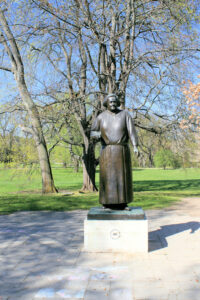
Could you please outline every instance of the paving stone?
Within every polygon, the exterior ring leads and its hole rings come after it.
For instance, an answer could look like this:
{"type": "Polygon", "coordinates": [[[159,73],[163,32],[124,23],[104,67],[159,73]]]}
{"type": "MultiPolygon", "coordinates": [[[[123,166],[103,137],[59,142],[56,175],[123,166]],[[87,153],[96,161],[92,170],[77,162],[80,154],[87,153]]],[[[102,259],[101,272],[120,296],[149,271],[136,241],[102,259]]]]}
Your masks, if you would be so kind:
{"type": "Polygon", "coordinates": [[[12,269],[7,272],[0,275],[0,279],[2,283],[5,282],[11,282],[13,284],[18,284],[24,281],[27,276],[28,276],[28,272],[26,272],[23,270],[18,269],[16,270],[17,269],[12,269]]]}
{"type": "Polygon", "coordinates": [[[154,240],[150,240],[149,242],[148,249],[149,252],[156,251],[163,248],[161,241],[154,240]]]}
{"type": "Polygon", "coordinates": [[[112,281],[120,278],[121,277],[117,274],[110,274],[103,272],[92,272],[91,276],[91,280],[93,281],[97,280],[95,281],[112,281]]]}
{"type": "Polygon", "coordinates": [[[200,298],[200,288],[193,288],[179,292],[179,294],[177,296],[177,300],[199,300],[200,298]]]}
{"type": "Polygon", "coordinates": [[[92,266],[96,266],[97,263],[98,265],[98,260],[97,256],[98,257],[96,253],[80,252],[77,258],[76,262],[76,266],[80,266],[85,267],[85,266],[89,267],[92,266]]]}
{"type": "Polygon", "coordinates": [[[173,277],[170,276],[167,280],[165,280],[161,279],[163,283],[165,288],[165,292],[169,294],[169,295],[172,294],[172,295],[175,294],[179,293],[182,288],[181,285],[182,284],[174,279],[173,281],[173,277]]]}
{"type": "Polygon", "coordinates": [[[132,290],[127,288],[116,288],[115,290],[111,290],[108,297],[109,300],[114,300],[120,298],[124,300],[132,300],[133,298],[132,290]]]}
{"type": "MultiPolygon", "coordinates": [[[[15,294],[8,297],[8,300],[33,300],[34,298],[34,292],[29,290],[23,290],[21,291],[15,293],[15,294]]],[[[1,300],[1,297],[0,299],[1,300]]]]}
{"type": "Polygon", "coordinates": [[[178,298],[177,293],[179,292],[175,293],[171,293],[168,295],[168,299],[166,300],[177,300],[178,299],[177,296],[178,298]]]}
{"type": "Polygon", "coordinates": [[[133,262],[130,266],[131,266],[131,269],[132,279],[137,281],[144,280],[150,280],[155,278],[154,273],[152,269],[152,267],[149,260],[147,259],[142,260],[138,259],[137,260],[133,262]]]}
{"type": "Polygon", "coordinates": [[[148,281],[144,280],[142,281],[134,281],[133,284],[133,291],[134,299],[137,300],[145,299],[152,300],[167,300],[168,296],[168,294],[164,287],[163,282],[155,280],[148,281]]]}
{"type": "Polygon", "coordinates": [[[128,284],[127,286],[122,284],[122,282],[118,281],[116,282],[111,282],[110,287],[109,295],[108,296],[108,300],[114,300],[119,299],[128,300],[132,300],[133,298],[133,291],[131,285],[128,284]]]}
{"type": "Polygon", "coordinates": [[[84,297],[85,289],[80,290],[77,292],[73,292],[70,290],[64,289],[62,290],[58,290],[56,293],[57,297],[60,297],[57,299],[68,299],[72,300],[77,299],[75,300],[80,299],[84,299],[84,297]]]}
{"type": "Polygon", "coordinates": [[[65,298],[83,298],[88,282],[90,272],[88,270],[78,269],[70,269],[66,270],[62,270],[62,272],[44,273],[39,273],[34,276],[29,276],[24,282],[24,286],[28,289],[29,285],[37,291],[34,296],[36,298],[42,298],[42,295],[46,295],[45,298],[51,298],[56,299],[60,297],[65,298]]]}
{"type": "Polygon", "coordinates": [[[84,296],[84,300],[94,300],[94,299],[98,300],[103,299],[101,300],[108,299],[109,292],[110,286],[110,282],[108,281],[104,281],[98,280],[100,281],[94,280],[90,280],[86,291],[84,296]]]}
{"type": "Polygon", "coordinates": [[[0,296],[1,296],[3,300],[10,297],[13,297],[23,289],[22,283],[18,282],[19,283],[7,282],[8,281],[4,282],[6,281],[0,283],[0,296]]]}
{"type": "Polygon", "coordinates": [[[6,240],[6,237],[3,238],[1,235],[0,242],[0,251],[2,251],[9,248],[12,243],[12,241],[10,240],[6,240]]]}
{"type": "Polygon", "coordinates": [[[56,290],[56,295],[61,297],[64,298],[70,298],[83,299],[86,290],[87,282],[85,282],[84,287],[79,285],[79,283],[76,283],[76,284],[73,282],[74,283],[67,288],[64,288],[56,290]]]}
{"type": "Polygon", "coordinates": [[[8,296],[6,295],[3,296],[0,291],[0,300],[8,300],[8,296]]]}
{"type": "Polygon", "coordinates": [[[174,270],[173,265],[171,265],[165,256],[157,256],[155,257],[151,257],[150,260],[150,268],[152,271],[153,276],[158,280],[162,280],[161,279],[165,281],[170,280],[170,278],[173,278],[173,281],[177,281],[178,279],[176,275],[174,270]]]}
{"type": "Polygon", "coordinates": [[[46,274],[48,273],[38,272],[38,274],[34,276],[29,275],[24,281],[24,286],[27,290],[30,287],[34,289],[35,290],[40,290],[45,289],[54,288],[54,286],[59,285],[57,284],[62,285],[63,281],[64,280],[60,280],[60,278],[56,280],[54,276],[54,280],[51,280],[50,275],[46,274]]]}
{"type": "Polygon", "coordinates": [[[56,294],[56,290],[53,288],[43,288],[39,290],[38,291],[34,296],[34,298],[38,298],[43,299],[48,298],[46,299],[51,298],[55,298],[56,294]]]}
{"type": "Polygon", "coordinates": [[[133,299],[162,300],[166,299],[171,300],[200,300],[199,291],[200,269],[199,258],[200,247],[199,238],[199,225],[200,217],[187,215],[187,212],[156,210],[146,212],[149,220],[149,233],[150,251],[145,255],[133,255],[105,253],[91,253],[82,251],[83,241],[83,221],[87,214],[87,211],[61,212],[23,212],[5,216],[0,216],[0,273],[1,290],[0,296],[4,300],[9,296],[9,300],[62,299],[83,299],[83,293],[88,300],[119,299],[128,299],[133,291],[133,299]]]}

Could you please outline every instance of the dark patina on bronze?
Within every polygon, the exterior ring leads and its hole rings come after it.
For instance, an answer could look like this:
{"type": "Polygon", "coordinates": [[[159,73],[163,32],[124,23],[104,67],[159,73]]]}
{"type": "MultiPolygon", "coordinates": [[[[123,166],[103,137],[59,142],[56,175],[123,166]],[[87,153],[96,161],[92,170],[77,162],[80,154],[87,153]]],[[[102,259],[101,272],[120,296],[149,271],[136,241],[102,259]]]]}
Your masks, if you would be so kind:
{"type": "Polygon", "coordinates": [[[131,210],[111,210],[104,209],[100,207],[94,207],[93,209],[92,207],[88,213],[87,218],[89,220],[143,220],[145,219],[145,215],[143,209],[140,207],[132,207],[128,208],[131,210]]]}
{"type": "Polygon", "coordinates": [[[112,94],[106,97],[104,101],[104,106],[108,109],[103,112],[97,117],[92,126],[92,135],[96,134],[93,132],[101,132],[101,141],[102,147],[100,157],[100,183],[99,202],[105,207],[113,209],[125,209],[128,203],[132,202],[133,198],[132,181],[131,157],[128,143],[130,139],[136,153],[138,144],[137,137],[133,120],[129,113],[125,110],[121,110],[118,108],[120,104],[116,95],[112,94]]]}

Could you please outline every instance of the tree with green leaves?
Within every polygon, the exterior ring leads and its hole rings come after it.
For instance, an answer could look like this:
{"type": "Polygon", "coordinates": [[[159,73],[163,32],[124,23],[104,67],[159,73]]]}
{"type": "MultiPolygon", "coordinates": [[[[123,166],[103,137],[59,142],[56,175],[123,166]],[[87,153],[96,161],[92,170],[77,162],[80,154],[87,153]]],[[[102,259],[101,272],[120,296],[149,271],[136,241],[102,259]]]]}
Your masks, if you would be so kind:
{"type": "Polygon", "coordinates": [[[166,169],[166,167],[171,167],[175,169],[181,167],[181,161],[179,156],[174,154],[170,149],[161,149],[157,151],[154,157],[154,162],[156,167],[163,167],[163,169],[166,169]]]}
{"type": "MultiPolygon", "coordinates": [[[[122,108],[126,107],[132,112],[137,127],[157,133],[169,130],[179,122],[179,117],[182,106],[182,99],[177,91],[177,87],[181,80],[180,76],[183,72],[182,62],[198,49],[193,42],[193,36],[190,31],[190,24],[194,19],[196,7],[194,1],[174,0],[159,1],[139,0],[115,1],[111,0],[101,1],[74,0],[66,1],[31,0],[19,2],[20,18],[26,18],[26,24],[21,21],[21,35],[29,51],[30,56],[35,58],[36,63],[43,61],[52,77],[52,81],[46,79],[47,69],[36,75],[35,82],[43,84],[44,89],[34,93],[38,103],[37,108],[41,111],[51,106],[53,111],[57,104],[61,105],[60,114],[60,119],[68,131],[67,141],[72,145],[76,146],[76,137],[73,130],[74,119],[82,140],[78,142],[83,150],[83,190],[96,190],[95,181],[95,170],[96,162],[94,154],[95,143],[90,137],[90,130],[93,120],[103,109],[103,98],[109,93],[116,93],[120,100],[122,108]],[[158,125],[157,118],[164,121],[159,123],[164,126],[158,125]],[[150,121],[145,123],[144,119],[150,121]]],[[[57,119],[52,116],[52,124],[57,119]]],[[[44,124],[50,122],[43,119],[44,124]]],[[[58,129],[56,135],[60,134],[58,129]]]]}
{"type": "Polygon", "coordinates": [[[43,193],[52,193],[57,191],[54,184],[48,153],[46,143],[44,136],[41,122],[38,109],[33,100],[28,89],[25,78],[24,66],[22,58],[17,41],[12,30],[11,29],[8,21],[5,16],[5,10],[0,6],[0,25],[1,23],[0,32],[1,30],[0,42],[6,55],[9,60],[10,67],[3,65],[0,66],[1,70],[12,72],[21,98],[25,109],[28,113],[31,125],[27,130],[33,135],[38,153],[38,157],[40,165],[42,178],[42,187],[43,193]]]}
{"type": "Polygon", "coordinates": [[[140,122],[140,115],[147,119],[152,119],[152,115],[165,121],[164,130],[168,130],[171,123],[178,123],[179,112],[181,107],[175,88],[181,68],[180,62],[187,58],[190,52],[196,50],[195,46],[191,44],[192,36],[187,33],[196,8],[193,2],[166,0],[168,1],[137,1],[129,0],[124,2],[118,1],[99,1],[75,0],[54,2],[39,0],[30,1],[34,8],[43,11],[43,19],[37,28],[38,32],[42,29],[46,34],[46,42],[45,47],[38,42],[36,46],[32,45],[32,51],[45,55],[60,77],[66,88],[68,95],[63,101],[64,105],[68,104],[70,108],[70,114],[66,111],[68,122],[73,113],[82,137],[84,175],[83,179],[83,190],[95,190],[94,174],[95,170],[94,143],[90,138],[90,128],[93,120],[103,109],[102,102],[107,93],[116,93],[120,99],[122,109],[127,105],[135,114],[135,122],[137,127],[160,133],[160,129],[152,121],[146,126],[140,122]],[[127,98],[129,103],[124,103],[127,98]]]}

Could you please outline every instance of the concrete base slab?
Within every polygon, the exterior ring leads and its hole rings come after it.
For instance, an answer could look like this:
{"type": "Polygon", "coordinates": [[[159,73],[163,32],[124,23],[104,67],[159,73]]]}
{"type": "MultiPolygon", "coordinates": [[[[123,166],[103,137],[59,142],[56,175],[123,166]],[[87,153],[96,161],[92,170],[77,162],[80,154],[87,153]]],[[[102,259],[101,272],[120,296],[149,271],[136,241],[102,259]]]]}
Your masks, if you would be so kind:
{"type": "Polygon", "coordinates": [[[143,219],[126,219],[120,220],[119,218],[115,220],[100,220],[98,215],[98,220],[90,219],[86,219],[84,222],[84,250],[90,252],[112,252],[137,253],[148,253],[148,221],[144,215],[143,219]]]}

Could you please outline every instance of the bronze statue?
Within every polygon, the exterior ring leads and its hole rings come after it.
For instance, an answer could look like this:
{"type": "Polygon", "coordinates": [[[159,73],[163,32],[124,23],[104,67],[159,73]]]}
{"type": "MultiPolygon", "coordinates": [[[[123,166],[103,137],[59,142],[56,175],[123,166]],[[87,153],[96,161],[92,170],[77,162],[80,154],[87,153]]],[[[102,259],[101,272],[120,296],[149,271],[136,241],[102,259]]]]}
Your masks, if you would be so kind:
{"type": "MultiPolygon", "coordinates": [[[[102,147],[100,157],[100,188],[99,201],[105,208],[116,209],[128,209],[127,204],[132,201],[133,197],[132,184],[132,178],[131,157],[128,142],[130,140],[134,148],[134,152],[138,153],[137,145],[138,143],[134,123],[129,113],[125,110],[120,110],[119,108],[120,102],[115,94],[110,94],[105,99],[103,104],[107,109],[107,110],[98,115],[92,126],[92,131],[100,131],[101,133],[101,141],[102,147]]],[[[90,134],[95,135],[93,132],[90,134]]]]}

